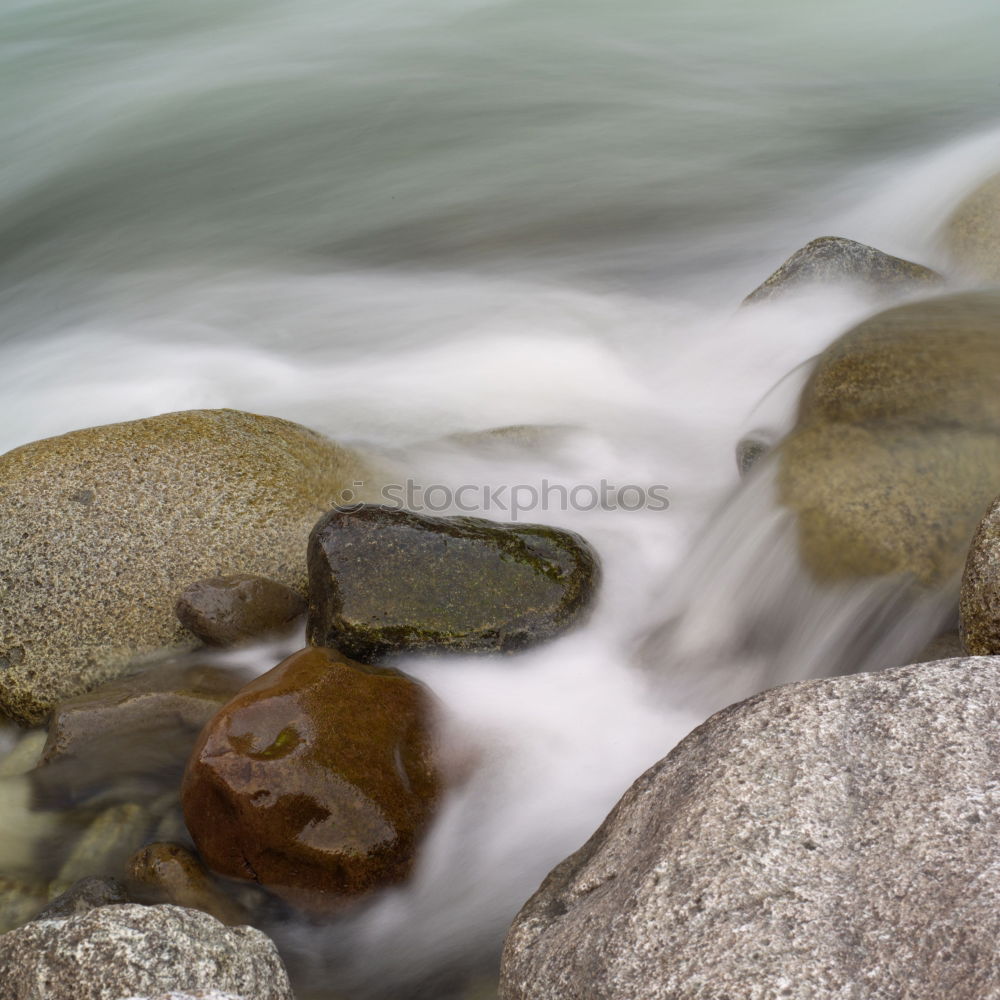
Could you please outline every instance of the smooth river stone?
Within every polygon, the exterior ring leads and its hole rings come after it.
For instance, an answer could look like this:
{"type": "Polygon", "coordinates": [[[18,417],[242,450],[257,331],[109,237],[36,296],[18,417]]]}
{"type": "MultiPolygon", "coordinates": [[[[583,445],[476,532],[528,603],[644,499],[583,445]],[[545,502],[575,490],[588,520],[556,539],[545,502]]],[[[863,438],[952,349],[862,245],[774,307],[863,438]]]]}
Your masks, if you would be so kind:
{"type": "Polygon", "coordinates": [[[996,174],[984,182],[961,201],[945,225],[943,233],[945,245],[954,263],[968,275],[994,284],[1000,281],[1000,174],[996,174]]]}
{"type": "Polygon", "coordinates": [[[309,539],[308,558],[310,582],[307,636],[312,644],[333,646],[358,659],[374,661],[399,652],[511,652],[551,639],[579,622],[589,610],[599,581],[598,559],[586,542],[574,533],[538,525],[501,524],[477,518],[428,516],[371,504],[352,510],[333,510],[318,522],[309,539]]]}
{"type": "Polygon", "coordinates": [[[408,878],[419,844],[434,815],[441,788],[433,730],[436,703],[424,685],[396,671],[365,666],[326,648],[309,648],[296,653],[243,689],[207,726],[193,752],[181,790],[187,825],[204,862],[219,874],[259,883],[290,903],[315,913],[335,912],[352,899],[408,878]]]}
{"type": "Polygon", "coordinates": [[[306,610],[306,602],[302,596],[290,588],[267,578],[244,575],[233,575],[198,581],[186,587],[178,599],[176,609],[178,620],[206,645],[226,647],[242,643],[288,629],[306,610]]]}
{"type": "Polygon", "coordinates": [[[796,514],[800,554],[814,578],[824,581],[849,580],[886,574],[906,574],[923,585],[938,586],[958,576],[977,523],[1000,489],[1000,291],[949,295],[900,306],[870,317],[837,339],[821,354],[800,398],[796,428],[778,447],[778,499],[796,514]]]}
{"type": "Polygon", "coordinates": [[[31,725],[44,721],[55,704],[125,673],[137,658],[171,647],[190,647],[194,640],[173,614],[177,595],[194,580],[237,573],[265,576],[305,594],[304,548],[311,526],[349,489],[370,478],[360,457],[309,429],[284,420],[232,410],[192,410],[77,431],[25,445],[0,456],[0,713],[31,725]]]}

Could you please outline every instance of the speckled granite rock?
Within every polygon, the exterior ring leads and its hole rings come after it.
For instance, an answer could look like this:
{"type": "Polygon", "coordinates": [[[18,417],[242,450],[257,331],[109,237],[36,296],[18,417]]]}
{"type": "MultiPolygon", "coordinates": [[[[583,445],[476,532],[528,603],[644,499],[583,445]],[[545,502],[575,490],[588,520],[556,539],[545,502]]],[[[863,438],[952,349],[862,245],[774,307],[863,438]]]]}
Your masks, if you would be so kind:
{"type": "Polygon", "coordinates": [[[977,292],[940,297],[894,308],[867,319],[834,342],[820,357],[800,399],[796,429],[779,447],[778,483],[780,500],[797,513],[800,550],[809,569],[818,579],[835,580],[905,572],[924,584],[937,584],[959,574],[971,536],[986,507],[1000,491],[1000,292],[977,292]]]}
{"type": "Polygon", "coordinates": [[[1000,996],[1000,884],[993,875],[1000,866],[1000,658],[965,658],[791,685],[766,692],[714,715],[635,782],[588,843],[554,870],[514,921],[505,944],[501,1000],[773,1000],[777,997],[984,1000],[1000,996]]]}
{"type": "Polygon", "coordinates": [[[930,290],[943,281],[942,277],[931,269],[904,259],[888,255],[872,247],[841,237],[821,237],[812,241],[789,257],[770,277],[744,299],[744,305],[774,299],[813,285],[850,284],[884,294],[890,294],[925,289],[930,290]]]}
{"type": "Polygon", "coordinates": [[[990,282],[1000,282],[1000,173],[982,184],[960,202],[944,227],[944,243],[956,265],[969,274],[990,282]]]}
{"type": "Polygon", "coordinates": [[[1000,498],[996,498],[979,525],[968,552],[960,590],[960,634],[968,652],[974,655],[990,655],[1000,653],[1000,498]]]}
{"type": "Polygon", "coordinates": [[[230,410],[179,412],[79,431],[32,443],[0,456],[0,711],[30,724],[43,720],[55,703],[115,677],[134,657],[174,645],[190,645],[191,637],[173,615],[176,596],[192,580],[236,573],[263,575],[305,593],[306,578],[303,554],[310,527],[355,482],[371,480],[359,457],[304,427],[282,420],[230,410]]]}
{"type": "Polygon", "coordinates": [[[286,629],[306,612],[306,602],[303,596],[290,588],[265,578],[246,575],[234,575],[197,581],[186,587],[178,598],[175,609],[179,621],[206,645],[223,647],[235,645],[286,629]]]}
{"type": "Polygon", "coordinates": [[[69,919],[36,921],[0,937],[0,981],[4,988],[4,1000],[116,1000],[128,996],[215,990],[232,993],[250,1000],[294,1000],[285,969],[272,942],[260,932],[248,927],[228,928],[206,914],[173,906],[114,905],[102,907],[69,919]]]}
{"type": "Polygon", "coordinates": [[[588,612],[599,581],[599,562],[587,543],[576,534],[540,525],[501,524],[478,518],[428,516],[371,504],[355,510],[333,510],[318,522],[309,539],[308,558],[310,582],[307,636],[312,644],[334,647],[359,660],[372,662],[396,652],[509,652],[542,642],[572,627],[588,612]]]}

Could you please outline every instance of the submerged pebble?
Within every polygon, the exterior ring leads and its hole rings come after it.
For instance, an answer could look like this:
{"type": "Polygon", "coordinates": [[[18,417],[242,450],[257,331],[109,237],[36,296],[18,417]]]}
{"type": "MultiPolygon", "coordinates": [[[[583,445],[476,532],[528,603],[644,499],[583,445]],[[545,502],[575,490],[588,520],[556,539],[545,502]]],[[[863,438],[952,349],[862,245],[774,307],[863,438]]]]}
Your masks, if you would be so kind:
{"type": "Polygon", "coordinates": [[[299,593],[280,583],[258,576],[235,575],[201,580],[186,587],[177,600],[176,613],[180,622],[206,645],[223,647],[235,645],[287,629],[306,612],[306,601],[299,593]]]}

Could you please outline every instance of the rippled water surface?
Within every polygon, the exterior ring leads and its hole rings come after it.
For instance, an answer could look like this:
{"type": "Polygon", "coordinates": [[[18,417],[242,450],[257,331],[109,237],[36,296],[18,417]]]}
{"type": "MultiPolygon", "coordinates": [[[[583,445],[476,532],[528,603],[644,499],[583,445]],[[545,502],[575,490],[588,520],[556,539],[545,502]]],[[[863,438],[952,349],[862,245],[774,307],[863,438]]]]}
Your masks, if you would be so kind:
{"type": "MultiPolygon", "coordinates": [[[[935,233],[950,204],[1000,164],[996,47],[1000,10],[994,2],[689,3],[430,0],[420,3],[277,0],[7,0],[0,16],[0,402],[0,448],[88,425],[192,407],[230,406],[287,417],[387,456],[425,483],[663,485],[671,498],[667,511],[535,510],[524,518],[575,528],[592,540],[606,564],[603,599],[588,627],[514,661],[422,662],[412,667],[444,701],[452,727],[479,748],[481,769],[442,812],[413,882],[337,928],[279,930],[289,954],[303,956],[309,982],[398,997],[439,968],[491,968],[505,925],[552,865],[584,841],[628,784],[709,712],[760,685],[827,670],[860,601],[842,600],[798,630],[779,678],[725,640],[753,596],[795,589],[795,555],[763,481],[691,556],[685,555],[737,482],[732,446],[746,427],[785,421],[795,394],[759,399],[872,305],[835,292],[735,314],[740,299],[798,246],[819,235],[840,234],[940,267],[935,233]],[[445,435],[510,424],[568,425],[526,449],[428,444],[445,435]],[[648,641],[679,614],[686,622],[680,640],[648,641]]],[[[899,648],[921,645],[920,627],[899,648]]]]}

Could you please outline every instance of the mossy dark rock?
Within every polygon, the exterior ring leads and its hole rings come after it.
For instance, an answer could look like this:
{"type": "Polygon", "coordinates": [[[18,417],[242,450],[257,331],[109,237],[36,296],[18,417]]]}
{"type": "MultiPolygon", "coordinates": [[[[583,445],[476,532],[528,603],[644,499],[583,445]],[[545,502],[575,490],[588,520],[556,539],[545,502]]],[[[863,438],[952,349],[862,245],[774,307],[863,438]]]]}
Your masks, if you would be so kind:
{"type": "Polygon", "coordinates": [[[385,507],[365,506],[355,510],[332,510],[313,528],[308,551],[310,590],[307,635],[312,644],[333,646],[358,659],[374,661],[393,653],[422,651],[510,652],[547,640],[573,626],[589,608],[597,586],[599,574],[597,558],[585,541],[576,534],[544,526],[503,524],[467,517],[431,517],[385,507]]]}
{"type": "Polygon", "coordinates": [[[205,863],[219,874],[260,883],[288,902],[315,913],[335,912],[350,900],[408,877],[419,843],[433,817],[441,789],[433,731],[435,703],[423,685],[397,671],[364,666],[326,648],[308,648],[296,653],[243,689],[207,726],[193,753],[184,778],[182,798],[187,825],[205,863]]]}
{"type": "Polygon", "coordinates": [[[283,420],[231,410],[194,410],[83,430],[32,443],[0,456],[0,712],[30,724],[43,720],[56,702],[90,689],[122,673],[137,656],[172,646],[191,646],[192,639],[173,614],[177,595],[190,581],[239,572],[265,576],[305,594],[306,578],[302,557],[311,525],[355,483],[369,478],[358,456],[304,427],[283,420]]]}
{"type": "Polygon", "coordinates": [[[224,647],[235,645],[288,629],[294,621],[306,613],[306,601],[299,593],[284,585],[265,578],[245,575],[235,575],[198,581],[186,587],[178,598],[175,610],[181,624],[207,645],[224,647]]]}
{"type": "Polygon", "coordinates": [[[960,634],[969,653],[973,655],[992,655],[1000,653],[1000,498],[996,498],[990,507],[975,533],[965,564],[960,593],[960,634]]]}
{"type": "Polygon", "coordinates": [[[795,431],[780,445],[779,499],[797,514],[801,555],[814,576],[825,581],[902,573],[926,585],[942,584],[960,571],[970,539],[985,508],[1000,491],[1000,293],[984,292],[947,296],[894,308],[862,322],[823,352],[803,392],[795,431]]]}
{"type": "Polygon", "coordinates": [[[997,174],[978,187],[961,202],[950,217],[944,228],[944,243],[954,263],[965,272],[988,282],[1000,282],[1000,174],[997,174]]]}
{"type": "Polygon", "coordinates": [[[852,284],[882,294],[896,294],[932,288],[944,279],[932,270],[916,263],[886,254],[872,247],[841,237],[822,237],[812,241],[789,257],[769,278],[744,299],[744,305],[778,298],[811,286],[852,284]]]}

